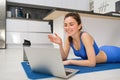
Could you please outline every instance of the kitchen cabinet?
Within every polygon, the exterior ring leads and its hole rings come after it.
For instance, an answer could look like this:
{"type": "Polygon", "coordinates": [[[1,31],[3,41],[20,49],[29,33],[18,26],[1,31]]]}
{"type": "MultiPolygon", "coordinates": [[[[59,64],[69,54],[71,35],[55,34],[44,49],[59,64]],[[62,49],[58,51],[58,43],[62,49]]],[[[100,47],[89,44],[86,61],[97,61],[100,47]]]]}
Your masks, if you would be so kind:
{"type": "Polygon", "coordinates": [[[7,12],[11,12],[11,17],[8,13],[6,19],[6,43],[8,47],[15,46],[16,48],[16,44],[18,46],[22,46],[22,45],[24,41],[24,39],[32,41],[31,42],[31,44],[36,45],[46,44],[47,45],[51,44],[49,40],[48,39],[48,34],[52,34],[53,31],[52,26],[52,20],[43,20],[43,19],[52,9],[43,7],[36,5],[32,5],[21,3],[23,4],[19,3],[9,2],[7,0],[7,9],[6,7],[7,12]],[[25,14],[29,14],[28,16],[25,14]]]}
{"type": "Polygon", "coordinates": [[[23,4],[35,5],[38,6],[36,5],[41,6],[45,6],[51,8],[49,7],[54,8],[64,8],[69,9],[80,10],[89,11],[89,0],[75,0],[77,1],[71,0],[7,0],[7,2],[9,2],[23,4]]]}
{"type": "Polygon", "coordinates": [[[50,44],[50,42],[47,37],[47,35],[52,33],[51,30],[51,25],[50,27],[49,22],[43,21],[37,21],[29,20],[13,19],[6,19],[6,36],[7,38],[6,43],[9,45],[22,45],[24,41],[24,39],[29,40],[30,40],[32,44],[50,44]]]}

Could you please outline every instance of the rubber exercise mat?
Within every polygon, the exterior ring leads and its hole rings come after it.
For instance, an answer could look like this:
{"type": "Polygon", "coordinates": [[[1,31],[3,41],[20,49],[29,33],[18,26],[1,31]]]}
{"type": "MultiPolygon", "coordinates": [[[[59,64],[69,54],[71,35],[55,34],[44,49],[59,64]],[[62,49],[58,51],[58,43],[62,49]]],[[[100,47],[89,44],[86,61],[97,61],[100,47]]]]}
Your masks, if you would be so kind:
{"type": "MultiPolygon", "coordinates": [[[[106,70],[116,69],[120,68],[120,63],[103,63],[101,64],[97,64],[96,67],[88,67],[80,66],[76,66],[72,65],[66,66],[65,67],[69,68],[78,69],[81,71],[76,74],[81,74],[91,72],[101,71],[106,70]]],[[[54,77],[54,76],[40,73],[34,72],[33,73],[30,67],[27,62],[23,62],[21,63],[24,70],[26,74],[29,79],[41,79],[54,77]]]]}

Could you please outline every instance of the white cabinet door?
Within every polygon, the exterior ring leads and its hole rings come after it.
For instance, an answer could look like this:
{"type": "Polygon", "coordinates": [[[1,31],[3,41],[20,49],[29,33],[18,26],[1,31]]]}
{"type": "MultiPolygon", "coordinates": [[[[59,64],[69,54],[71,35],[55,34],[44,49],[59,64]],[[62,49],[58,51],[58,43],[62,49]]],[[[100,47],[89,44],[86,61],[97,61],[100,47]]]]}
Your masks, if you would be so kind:
{"type": "Polygon", "coordinates": [[[82,10],[89,11],[89,0],[6,0],[10,2],[22,3],[26,4],[37,5],[48,6],[52,7],[65,8],[71,9],[82,10]]]}
{"type": "Polygon", "coordinates": [[[47,23],[49,22],[39,21],[26,20],[12,19],[7,19],[6,23],[6,27],[7,31],[6,29],[7,32],[6,37],[7,35],[6,40],[7,38],[6,43],[9,44],[22,44],[24,41],[24,39],[30,40],[32,43],[33,44],[50,44],[50,40],[49,42],[47,35],[50,34],[51,34],[51,29],[49,24],[47,23]]]}
{"type": "Polygon", "coordinates": [[[51,32],[51,28],[49,24],[47,23],[49,22],[40,21],[42,22],[38,21],[31,21],[27,22],[28,31],[31,32],[46,32],[50,33],[51,32]]]}
{"type": "Polygon", "coordinates": [[[23,21],[25,20],[12,19],[6,19],[6,31],[15,31],[13,32],[20,31],[25,31],[23,32],[28,31],[27,22],[23,21]]]}
{"type": "Polygon", "coordinates": [[[61,0],[61,6],[62,8],[73,9],[78,10],[89,11],[89,0],[61,0]]]}
{"type": "Polygon", "coordinates": [[[9,44],[22,44],[24,41],[24,39],[29,39],[28,36],[28,34],[27,33],[15,32],[6,32],[6,38],[7,36],[6,41],[6,43],[9,44]]]}
{"type": "Polygon", "coordinates": [[[32,44],[51,44],[51,43],[48,38],[48,34],[51,34],[49,33],[28,33],[14,32],[7,32],[7,36],[6,43],[9,44],[23,44],[24,40],[25,39],[30,40],[32,44]]]}
{"type": "Polygon", "coordinates": [[[115,3],[120,0],[94,0],[94,11],[95,13],[99,13],[103,14],[111,12],[115,12],[115,3]]]}
{"type": "Polygon", "coordinates": [[[28,38],[31,42],[33,44],[51,44],[50,40],[48,38],[48,34],[50,33],[28,33],[28,38]]]}
{"type": "Polygon", "coordinates": [[[30,20],[32,21],[28,20],[24,20],[14,19],[7,19],[6,22],[6,27],[7,25],[6,30],[9,31],[13,31],[17,32],[15,31],[26,32],[51,32],[51,28],[49,24],[47,23],[49,22],[39,21],[34,21],[30,20]]]}

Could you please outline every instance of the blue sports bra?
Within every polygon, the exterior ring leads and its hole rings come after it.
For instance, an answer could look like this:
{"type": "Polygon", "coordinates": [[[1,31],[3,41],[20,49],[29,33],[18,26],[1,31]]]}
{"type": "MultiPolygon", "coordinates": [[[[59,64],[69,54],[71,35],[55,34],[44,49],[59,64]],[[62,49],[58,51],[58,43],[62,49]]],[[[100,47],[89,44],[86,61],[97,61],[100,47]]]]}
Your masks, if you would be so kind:
{"type": "MultiPolygon", "coordinates": [[[[88,59],[87,56],[86,49],[85,51],[85,46],[84,46],[82,41],[80,37],[80,46],[81,46],[79,50],[76,50],[74,47],[72,42],[70,42],[70,46],[71,46],[73,50],[75,55],[82,58],[83,59],[88,59]]],[[[99,49],[95,41],[94,42],[93,46],[94,48],[96,56],[99,52],[99,49]]],[[[81,38],[81,36],[83,32],[81,32],[80,36],[81,38]]]]}

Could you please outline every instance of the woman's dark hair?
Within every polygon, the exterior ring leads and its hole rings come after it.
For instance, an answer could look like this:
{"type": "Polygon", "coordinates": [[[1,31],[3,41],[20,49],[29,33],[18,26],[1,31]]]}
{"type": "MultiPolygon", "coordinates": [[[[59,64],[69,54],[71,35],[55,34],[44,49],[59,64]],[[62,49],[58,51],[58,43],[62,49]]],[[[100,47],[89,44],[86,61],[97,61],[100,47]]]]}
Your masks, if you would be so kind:
{"type": "MultiPolygon", "coordinates": [[[[78,13],[76,12],[72,12],[67,14],[66,14],[64,18],[64,20],[69,17],[73,17],[77,22],[79,26],[81,23],[81,19],[78,13]]],[[[72,37],[70,35],[68,39],[69,39],[69,43],[70,42],[72,41],[72,37]]],[[[81,26],[80,31],[82,28],[81,26]]]]}
{"type": "Polygon", "coordinates": [[[79,26],[81,24],[81,20],[79,14],[76,12],[72,12],[67,14],[66,14],[64,18],[64,20],[69,17],[73,17],[77,22],[79,26]]]}

